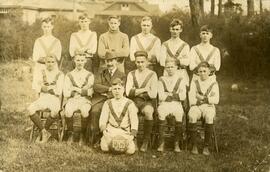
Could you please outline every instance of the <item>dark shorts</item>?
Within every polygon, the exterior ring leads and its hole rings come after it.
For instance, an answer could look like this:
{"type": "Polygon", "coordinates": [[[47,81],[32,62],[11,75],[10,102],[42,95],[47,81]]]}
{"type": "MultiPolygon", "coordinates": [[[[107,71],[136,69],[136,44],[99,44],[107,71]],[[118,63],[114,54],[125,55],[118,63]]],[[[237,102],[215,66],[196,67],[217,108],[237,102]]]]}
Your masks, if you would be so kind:
{"type": "Polygon", "coordinates": [[[133,100],[139,111],[139,114],[141,114],[143,108],[148,105],[153,107],[154,109],[154,100],[145,100],[141,98],[136,97],[134,98],[133,99],[133,100]]]}

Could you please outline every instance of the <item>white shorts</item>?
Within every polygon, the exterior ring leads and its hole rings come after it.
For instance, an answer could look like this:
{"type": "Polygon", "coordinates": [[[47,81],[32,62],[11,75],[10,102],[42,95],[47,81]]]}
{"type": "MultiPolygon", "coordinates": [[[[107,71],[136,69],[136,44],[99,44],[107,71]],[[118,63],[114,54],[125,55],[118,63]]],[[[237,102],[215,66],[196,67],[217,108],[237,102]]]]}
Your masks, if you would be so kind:
{"type": "Polygon", "coordinates": [[[160,120],[165,120],[166,117],[171,114],[172,115],[174,116],[176,121],[181,122],[182,122],[183,115],[184,113],[181,102],[175,101],[171,101],[173,102],[161,102],[160,105],[159,104],[157,111],[158,109],[158,115],[160,120]]]}
{"type": "Polygon", "coordinates": [[[89,112],[91,108],[91,103],[87,98],[83,97],[73,97],[69,99],[68,99],[66,104],[65,107],[65,116],[69,118],[72,117],[74,112],[78,110],[82,111],[81,112],[81,115],[85,118],[89,116],[89,112]]]}
{"type": "Polygon", "coordinates": [[[190,124],[191,123],[196,123],[200,118],[204,118],[206,123],[209,124],[213,124],[214,119],[216,114],[216,110],[214,105],[204,104],[203,104],[199,106],[192,106],[190,109],[188,115],[190,124]]]}
{"type": "Polygon", "coordinates": [[[51,111],[51,115],[52,117],[56,117],[56,116],[60,110],[60,101],[59,97],[56,96],[51,94],[47,94],[41,93],[39,98],[35,101],[28,107],[29,115],[32,115],[37,112],[36,111],[48,109],[51,111]]]}

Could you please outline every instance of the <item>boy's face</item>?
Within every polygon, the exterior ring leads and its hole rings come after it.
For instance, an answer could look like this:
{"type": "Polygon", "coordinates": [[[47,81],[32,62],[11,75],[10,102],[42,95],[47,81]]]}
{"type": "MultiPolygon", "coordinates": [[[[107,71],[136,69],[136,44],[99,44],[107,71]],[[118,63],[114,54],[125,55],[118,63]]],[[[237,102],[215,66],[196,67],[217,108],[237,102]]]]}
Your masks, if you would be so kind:
{"type": "Polygon", "coordinates": [[[201,80],[203,81],[208,79],[210,74],[210,69],[206,67],[200,67],[198,70],[198,74],[201,80]]]}
{"type": "Polygon", "coordinates": [[[172,39],[173,38],[178,38],[179,37],[181,32],[182,32],[182,27],[179,25],[175,25],[177,26],[170,27],[170,31],[172,39]]]}
{"type": "Polygon", "coordinates": [[[173,76],[177,70],[177,65],[173,62],[168,62],[167,64],[166,62],[165,68],[169,76],[173,76]]]}
{"type": "Polygon", "coordinates": [[[110,30],[114,31],[118,30],[120,25],[120,21],[119,20],[115,18],[111,18],[108,22],[110,30]]]}
{"type": "Polygon", "coordinates": [[[86,59],[84,55],[77,55],[74,57],[74,61],[75,63],[76,69],[80,70],[83,69],[86,62],[86,59]]]}
{"type": "Polygon", "coordinates": [[[52,71],[54,68],[56,63],[56,59],[53,57],[46,57],[45,60],[45,64],[48,71],[52,71]]]}
{"type": "Polygon", "coordinates": [[[44,34],[51,34],[52,32],[53,26],[51,22],[46,23],[48,22],[43,22],[41,26],[44,34]]]}
{"type": "Polygon", "coordinates": [[[109,59],[105,60],[105,63],[108,69],[108,70],[112,70],[116,68],[117,68],[117,60],[115,59],[109,59]]]}
{"type": "Polygon", "coordinates": [[[152,28],[152,22],[149,20],[144,20],[146,21],[142,21],[141,24],[141,28],[143,33],[146,34],[150,33],[152,28]]]}
{"type": "Polygon", "coordinates": [[[124,87],[122,85],[118,84],[117,85],[113,85],[112,88],[112,93],[114,97],[114,98],[119,99],[123,97],[124,91],[124,87]]]}
{"type": "Polygon", "coordinates": [[[139,71],[143,71],[147,66],[148,61],[147,60],[145,56],[137,56],[135,61],[137,68],[139,71]]]}
{"type": "Polygon", "coordinates": [[[89,28],[90,20],[87,18],[83,18],[85,19],[79,19],[79,25],[82,30],[88,30],[89,28]]]}
{"type": "Polygon", "coordinates": [[[213,36],[211,32],[207,31],[201,31],[200,34],[201,42],[206,43],[210,42],[210,41],[212,37],[213,36]]]}

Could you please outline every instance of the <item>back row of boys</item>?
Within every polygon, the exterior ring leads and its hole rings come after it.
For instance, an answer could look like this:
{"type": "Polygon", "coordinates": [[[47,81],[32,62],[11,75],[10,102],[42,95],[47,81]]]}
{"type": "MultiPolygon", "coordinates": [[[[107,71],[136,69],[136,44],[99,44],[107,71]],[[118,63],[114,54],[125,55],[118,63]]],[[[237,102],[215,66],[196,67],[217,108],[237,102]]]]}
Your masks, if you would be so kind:
{"type": "MultiPolygon", "coordinates": [[[[145,116],[144,129],[144,139],[140,151],[146,151],[148,146],[153,125],[154,104],[150,101],[158,96],[161,102],[158,107],[159,119],[159,130],[162,134],[166,116],[172,113],[175,117],[176,123],[175,151],[180,152],[179,143],[182,133],[182,123],[183,109],[180,102],[186,99],[186,86],[190,85],[186,69],[189,65],[190,70],[194,72],[189,94],[190,108],[189,114],[190,130],[195,137],[195,124],[201,115],[206,117],[206,134],[204,154],[209,154],[208,143],[212,131],[215,109],[213,104],[218,104],[219,94],[214,72],[220,69],[220,51],[209,43],[212,36],[212,30],[207,26],[202,27],[200,31],[201,43],[195,46],[189,52],[189,45],[179,38],[183,28],[183,23],[177,19],[173,19],[170,25],[171,38],[162,44],[158,38],[150,33],[152,26],[151,17],[143,17],[141,22],[142,32],[132,37],[130,48],[127,35],[119,31],[120,18],[116,16],[110,16],[108,20],[109,31],[99,36],[98,55],[102,60],[99,68],[107,68],[95,77],[92,73],[84,69],[85,65],[91,69],[91,59],[97,48],[97,34],[89,30],[90,19],[84,14],[78,18],[81,30],[71,35],[70,42],[70,55],[74,58],[75,68],[64,77],[55,66],[56,60],[60,61],[61,53],[61,45],[59,40],[52,36],[53,21],[49,19],[43,20],[42,25],[44,35],[36,40],[33,53],[33,58],[36,63],[34,71],[33,86],[41,94],[39,99],[29,106],[31,120],[41,129],[43,138],[41,142],[46,142],[50,136],[48,129],[60,109],[60,105],[58,97],[61,93],[61,88],[64,88],[64,96],[69,98],[65,106],[65,112],[69,138],[72,139],[73,131],[73,112],[79,109],[82,115],[82,138],[85,138],[87,119],[90,110],[94,132],[102,131],[104,135],[101,140],[101,149],[106,151],[112,138],[107,136],[110,132],[110,128],[119,128],[129,135],[136,136],[138,120],[132,114],[137,113],[137,108],[145,116]],[[129,73],[125,80],[123,59],[119,64],[117,59],[126,57],[130,54],[131,61],[135,61],[137,69],[129,73]],[[40,121],[36,112],[45,106],[51,110],[52,114],[47,120],[44,127],[40,121]],[[125,93],[134,101],[136,106],[129,99],[117,100],[117,87],[126,81],[125,93]],[[165,67],[164,76],[158,81],[157,73],[153,72],[157,63],[165,67]],[[92,97],[91,101],[86,97],[92,97]],[[148,66],[152,71],[145,67],[148,66]],[[117,81],[119,77],[121,82],[117,81]]],[[[159,151],[164,151],[164,140],[161,133],[159,151]]],[[[192,153],[197,154],[196,139],[192,137],[193,143],[192,153]]],[[[134,153],[135,148],[131,142],[127,153],[134,153]]]]}

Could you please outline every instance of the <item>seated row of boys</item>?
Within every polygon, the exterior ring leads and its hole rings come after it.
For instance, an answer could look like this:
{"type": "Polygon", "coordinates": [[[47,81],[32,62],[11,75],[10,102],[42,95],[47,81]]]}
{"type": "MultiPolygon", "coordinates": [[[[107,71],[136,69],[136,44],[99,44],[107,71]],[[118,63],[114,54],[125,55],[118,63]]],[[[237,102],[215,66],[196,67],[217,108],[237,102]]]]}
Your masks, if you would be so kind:
{"type": "MultiPolygon", "coordinates": [[[[95,132],[102,131],[101,148],[104,151],[108,151],[114,135],[120,135],[127,139],[127,153],[131,154],[135,152],[135,144],[132,142],[138,130],[138,119],[137,114],[144,115],[144,134],[143,143],[140,149],[143,152],[147,151],[153,126],[153,117],[155,109],[155,101],[158,95],[159,101],[157,111],[158,111],[160,140],[158,151],[164,151],[164,126],[166,116],[172,114],[176,120],[174,152],[180,152],[179,142],[182,138],[182,120],[184,112],[181,104],[186,98],[186,82],[183,76],[179,75],[177,61],[172,58],[168,58],[165,63],[166,74],[158,80],[157,74],[153,71],[147,68],[148,64],[148,53],[144,51],[138,51],[134,53],[137,69],[130,72],[125,81],[125,74],[121,72],[117,68],[117,56],[112,53],[107,53],[105,60],[107,68],[99,75],[95,76],[84,68],[86,61],[85,54],[76,54],[74,58],[75,68],[64,77],[63,73],[58,70],[55,55],[47,56],[45,61],[46,69],[42,70],[37,80],[34,82],[35,88],[40,94],[40,98],[29,106],[30,118],[41,131],[42,138],[41,143],[47,142],[51,135],[49,131],[49,127],[57,116],[60,109],[60,101],[59,97],[62,93],[62,88],[64,95],[68,99],[65,105],[65,114],[69,140],[72,140],[73,134],[73,113],[78,110],[81,110],[82,119],[81,124],[82,130],[82,139],[86,136],[87,119],[90,111],[91,117],[91,124],[95,132]],[[44,127],[36,111],[49,108],[52,115],[48,117],[44,127]],[[130,99],[123,97],[124,91],[130,99]]],[[[196,122],[201,116],[205,118],[206,125],[205,132],[205,146],[203,152],[205,155],[209,155],[208,145],[213,129],[213,121],[215,114],[215,105],[219,100],[219,92],[217,82],[210,75],[210,65],[206,62],[201,62],[197,68],[199,78],[192,80],[189,95],[190,104],[191,108],[188,114],[189,120],[189,128],[193,145],[192,153],[198,154],[196,143],[196,122]]]]}

